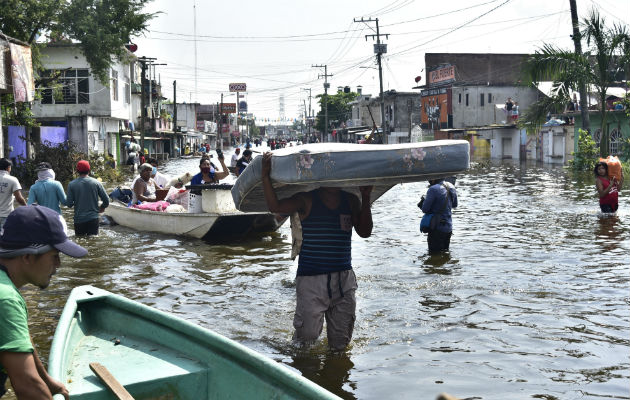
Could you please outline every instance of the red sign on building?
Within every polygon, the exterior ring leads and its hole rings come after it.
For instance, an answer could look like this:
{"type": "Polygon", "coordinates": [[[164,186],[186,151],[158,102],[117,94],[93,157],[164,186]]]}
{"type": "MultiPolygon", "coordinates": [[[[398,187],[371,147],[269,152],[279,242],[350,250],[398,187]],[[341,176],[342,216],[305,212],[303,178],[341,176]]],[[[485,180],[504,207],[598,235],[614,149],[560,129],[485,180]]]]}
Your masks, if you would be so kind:
{"type": "Polygon", "coordinates": [[[232,113],[236,113],[236,103],[222,103],[221,106],[221,113],[227,114],[232,113]]]}
{"type": "Polygon", "coordinates": [[[455,81],[455,66],[450,65],[442,67],[429,71],[429,76],[428,81],[429,85],[436,84],[443,84],[455,81]]]}

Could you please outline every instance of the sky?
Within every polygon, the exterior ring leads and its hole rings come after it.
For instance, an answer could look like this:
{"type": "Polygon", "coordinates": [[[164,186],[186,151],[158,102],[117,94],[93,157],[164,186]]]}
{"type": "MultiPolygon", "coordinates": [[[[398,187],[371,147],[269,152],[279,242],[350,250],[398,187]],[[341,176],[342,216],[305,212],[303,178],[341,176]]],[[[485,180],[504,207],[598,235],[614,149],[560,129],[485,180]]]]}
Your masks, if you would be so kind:
{"type": "MultiPolygon", "coordinates": [[[[258,124],[299,118],[309,106],[309,88],[314,114],[319,108],[317,95],[324,93],[324,68],[315,66],[327,65],[329,92],[336,92],[339,86],[349,86],[354,92],[360,84],[364,94],[379,95],[379,76],[373,47],[375,39],[365,35],[375,35],[377,18],[382,42],[388,45],[382,60],[383,90],[413,92],[417,75],[421,77],[420,85],[426,80],[424,60],[425,53],[532,53],[546,42],[567,49],[573,49],[569,0],[452,0],[448,1],[404,0],[321,0],[317,1],[251,0],[216,1],[204,0],[153,0],[144,10],[156,14],[144,36],[132,39],[138,46],[137,55],[157,58],[155,73],[162,83],[163,95],[173,99],[173,81],[177,80],[177,101],[214,104],[220,101],[236,102],[236,95],[229,92],[229,83],[246,83],[248,112],[255,115],[258,124]],[[354,22],[363,19],[371,22],[354,22]]],[[[611,27],[614,23],[630,25],[630,0],[576,0],[579,18],[583,18],[595,7],[611,27]]]]}

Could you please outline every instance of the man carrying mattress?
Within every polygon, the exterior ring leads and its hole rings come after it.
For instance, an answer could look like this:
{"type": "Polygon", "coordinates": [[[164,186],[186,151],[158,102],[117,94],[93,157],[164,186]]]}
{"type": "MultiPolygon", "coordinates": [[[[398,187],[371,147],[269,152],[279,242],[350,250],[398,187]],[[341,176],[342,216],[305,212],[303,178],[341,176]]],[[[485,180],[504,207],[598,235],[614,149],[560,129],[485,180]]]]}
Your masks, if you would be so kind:
{"type": "Polygon", "coordinates": [[[334,350],[343,350],[350,343],[354,325],[356,304],[355,292],[358,287],[351,263],[351,239],[353,226],[359,236],[366,238],[371,235],[373,224],[370,206],[370,195],[372,187],[360,187],[361,201],[354,195],[333,187],[323,187],[309,192],[296,194],[289,198],[278,200],[270,179],[272,154],[268,152],[263,155],[262,168],[262,180],[265,197],[270,213],[291,214],[297,212],[301,221],[303,236],[302,246],[300,251],[296,281],[296,309],[293,322],[295,330],[293,337],[295,341],[305,344],[316,341],[322,330],[325,318],[327,326],[328,346],[334,350]]]}

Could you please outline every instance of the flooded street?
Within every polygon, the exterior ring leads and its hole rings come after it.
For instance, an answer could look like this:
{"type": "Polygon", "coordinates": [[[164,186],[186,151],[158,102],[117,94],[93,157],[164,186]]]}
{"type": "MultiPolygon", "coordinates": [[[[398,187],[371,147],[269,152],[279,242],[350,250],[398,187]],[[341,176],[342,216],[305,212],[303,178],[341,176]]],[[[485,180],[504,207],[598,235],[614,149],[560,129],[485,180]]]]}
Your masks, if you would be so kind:
{"type": "MultiPolygon", "coordinates": [[[[353,265],[358,279],[356,324],[351,348],[343,355],[327,353],[324,337],[310,350],[296,349],[291,342],[297,262],[290,259],[291,238],[288,223],[273,235],[228,245],[211,245],[198,240],[135,231],[121,226],[102,226],[100,236],[76,239],[90,253],[83,259],[62,258],[62,265],[47,291],[26,287],[22,292],[29,306],[31,329],[43,360],[47,358],[55,326],[70,290],[79,285],[90,284],[134,299],[218,332],[293,369],[345,399],[434,399],[439,392],[485,399],[630,399],[630,273],[630,190],[622,190],[617,217],[600,216],[592,175],[576,176],[559,167],[486,161],[473,164],[469,173],[457,177],[459,204],[453,215],[454,230],[450,254],[427,256],[426,236],[419,233],[420,210],[415,205],[426,191],[426,183],[398,185],[373,204],[374,233],[368,240],[353,235],[353,265]]],[[[164,173],[198,172],[198,159],[169,161],[164,173]]],[[[71,227],[72,211],[63,211],[71,227]]]]}

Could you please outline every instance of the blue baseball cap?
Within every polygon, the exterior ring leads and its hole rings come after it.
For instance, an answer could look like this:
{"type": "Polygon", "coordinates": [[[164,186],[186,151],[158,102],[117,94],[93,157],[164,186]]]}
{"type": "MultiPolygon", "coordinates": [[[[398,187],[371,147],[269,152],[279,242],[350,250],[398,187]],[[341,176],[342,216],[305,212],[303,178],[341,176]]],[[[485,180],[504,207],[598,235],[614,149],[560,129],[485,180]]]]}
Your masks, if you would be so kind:
{"type": "Polygon", "coordinates": [[[68,239],[66,232],[66,225],[62,216],[52,209],[43,206],[32,205],[18,207],[7,216],[0,239],[0,258],[11,258],[26,254],[43,254],[54,248],[69,256],[77,258],[87,255],[87,250],[68,239]]]}

